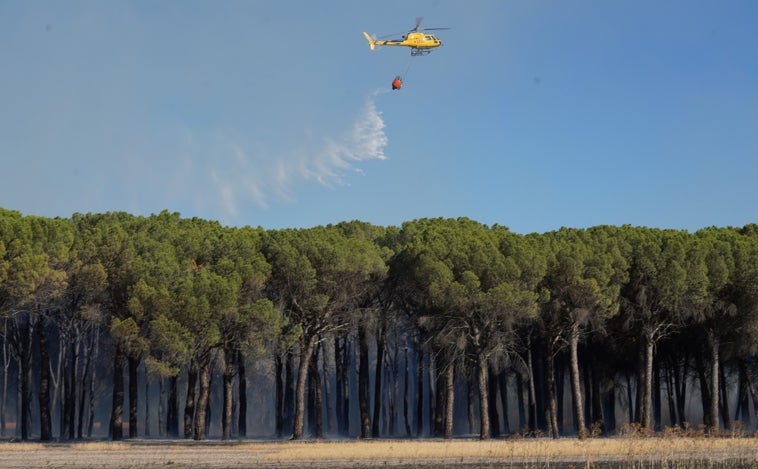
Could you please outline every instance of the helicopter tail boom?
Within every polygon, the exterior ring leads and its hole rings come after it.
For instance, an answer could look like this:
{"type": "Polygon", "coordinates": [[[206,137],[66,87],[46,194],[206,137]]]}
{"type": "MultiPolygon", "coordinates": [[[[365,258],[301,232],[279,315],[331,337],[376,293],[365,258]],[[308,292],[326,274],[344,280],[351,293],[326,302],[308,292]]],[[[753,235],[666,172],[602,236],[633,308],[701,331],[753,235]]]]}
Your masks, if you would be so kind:
{"type": "Polygon", "coordinates": [[[372,51],[374,50],[376,45],[377,45],[377,41],[374,40],[368,33],[364,32],[363,33],[364,37],[365,37],[369,44],[369,46],[372,51]]]}

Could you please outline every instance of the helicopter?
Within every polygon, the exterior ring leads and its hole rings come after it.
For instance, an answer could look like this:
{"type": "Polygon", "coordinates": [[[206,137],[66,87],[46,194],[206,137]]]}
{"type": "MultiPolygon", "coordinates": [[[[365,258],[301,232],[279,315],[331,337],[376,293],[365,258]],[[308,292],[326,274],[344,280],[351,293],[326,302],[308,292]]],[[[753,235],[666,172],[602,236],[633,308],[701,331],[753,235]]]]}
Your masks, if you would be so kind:
{"type": "Polygon", "coordinates": [[[442,45],[442,41],[433,34],[429,34],[422,31],[442,30],[446,30],[451,28],[426,28],[419,30],[420,24],[424,17],[417,17],[415,27],[409,31],[399,39],[381,40],[372,38],[367,32],[362,32],[369,44],[370,49],[373,50],[377,47],[384,46],[402,46],[411,48],[411,56],[415,56],[428,55],[433,49],[442,45]]]}

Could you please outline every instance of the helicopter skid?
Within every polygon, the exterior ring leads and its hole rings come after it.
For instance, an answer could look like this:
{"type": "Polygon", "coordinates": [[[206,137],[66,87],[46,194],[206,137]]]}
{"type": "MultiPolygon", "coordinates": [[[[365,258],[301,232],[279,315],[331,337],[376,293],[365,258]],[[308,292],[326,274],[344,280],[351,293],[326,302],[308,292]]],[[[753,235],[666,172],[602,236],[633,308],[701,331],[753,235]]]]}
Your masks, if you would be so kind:
{"type": "Polygon", "coordinates": [[[431,50],[427,49],[423,49],[413,48],[411,51],[411,56],[423,56],[427,55],[432,52],[431,50]]]}

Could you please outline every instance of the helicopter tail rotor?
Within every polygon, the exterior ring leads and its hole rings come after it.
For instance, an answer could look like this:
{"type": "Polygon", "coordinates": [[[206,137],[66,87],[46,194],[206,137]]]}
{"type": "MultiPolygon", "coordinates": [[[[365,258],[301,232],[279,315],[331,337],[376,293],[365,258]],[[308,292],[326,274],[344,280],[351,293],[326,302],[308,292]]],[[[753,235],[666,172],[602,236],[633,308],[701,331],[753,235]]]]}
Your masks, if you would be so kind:
{"type": "Polygon", "coordinates": [[[374,50],[376,46],[376,42],[368,33],[364,32],[363,33],[364,37],[365,37],[369,44],[369,46],[372,51],[374,50]]]}

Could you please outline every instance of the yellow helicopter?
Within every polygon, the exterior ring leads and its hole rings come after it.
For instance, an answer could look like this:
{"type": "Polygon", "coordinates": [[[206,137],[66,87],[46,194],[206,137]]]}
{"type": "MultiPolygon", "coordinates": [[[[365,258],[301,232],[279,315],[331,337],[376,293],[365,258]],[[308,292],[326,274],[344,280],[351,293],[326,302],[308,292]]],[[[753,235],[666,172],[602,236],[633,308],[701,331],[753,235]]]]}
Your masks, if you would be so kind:
{"type": "Polygon", "coordinates": [[[441,30],[446,30],[451,28],[427,28],[419,30],[420,24],[424,17],[417,17],[415,27],[406,34],[400,39],[380,40],[372,38],[367,32],[362,33],[367,40],[371,50],[381,46],[399,46],[410,47],[412,56],[428,55],[433,49],[442,45],[442,41],[433,34],[426,33],[422,31],[441,30]]]}

